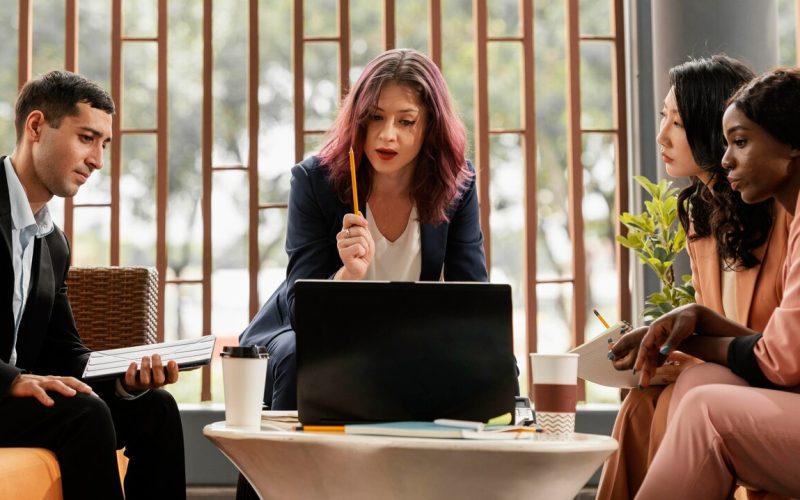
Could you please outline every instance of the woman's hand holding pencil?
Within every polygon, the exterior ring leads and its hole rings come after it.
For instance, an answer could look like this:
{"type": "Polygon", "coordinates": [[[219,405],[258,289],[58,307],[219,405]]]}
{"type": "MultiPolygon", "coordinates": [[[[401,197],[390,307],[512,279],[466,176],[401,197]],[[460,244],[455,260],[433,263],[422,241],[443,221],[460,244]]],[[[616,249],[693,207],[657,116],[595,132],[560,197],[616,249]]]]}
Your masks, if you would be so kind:
{"type": "Polygon", "coordinates": [[[368,223],[359,210],[357,188],[357,182],[354,156],[352,147],[349,152],[349,158],[352,187],[354,213],[344,215],[342,229],[336,236],[338,253],[344,265],[336,274],[334,279],[347,280],[358,280],[363,279],[374,257],[375,245],[368,228],[368,223]]]}

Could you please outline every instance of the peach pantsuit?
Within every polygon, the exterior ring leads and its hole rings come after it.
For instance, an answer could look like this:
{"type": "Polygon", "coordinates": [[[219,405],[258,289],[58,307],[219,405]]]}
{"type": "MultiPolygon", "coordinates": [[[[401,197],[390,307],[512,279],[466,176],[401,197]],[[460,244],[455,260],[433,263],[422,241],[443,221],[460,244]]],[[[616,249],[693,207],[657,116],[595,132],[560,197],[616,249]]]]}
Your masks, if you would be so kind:
{"type": "MultiPolygon", "coordinates": [[[[667,425],[667,413],[674,385],[655,386],[640,390],[631,390],[621,405],[612,434],[620,443],[619,449],[605,463],[597,494],[598,500],[627,500],[635,495],[643,480],[649,464],[663,438],[667,425]]],[[[780,303],[783,293],[783,284],[780,278],[785,259],[788,234],[791,217],[779,204],[775,203],[772,227],[767,242],[755,252],[761,263],[753,268],[736,272],[736,303],[739,316],[736,321],[757,331],[764,329],[773,311],[780,303]]],[[[724,315],[722,298],[721,265],[714,238],[708,237],[687,242],[687,249],[690,259],[696,302],[724,315]]],[[[669,360],[677,360],[685,367],[697,364],[697,360],[681,353],[673,353],[669,360]]]]}
{"type": "Polygon", "coordinates": [[[728,367],[707,363],[692,367],[684,372],[678,380],[670,406],[667,432],[636,497],[648,500],[665,498],[698,499],[723,499],[729,496],[737,480],[756,488],[792,497],[800,497],[800,421],[797,416],[800,411],[800,219],[791,223],[786,261],[782,277],[785,292],[779,306],[773,313],[762,334],[734,339],[728,352],[728,367]]]}

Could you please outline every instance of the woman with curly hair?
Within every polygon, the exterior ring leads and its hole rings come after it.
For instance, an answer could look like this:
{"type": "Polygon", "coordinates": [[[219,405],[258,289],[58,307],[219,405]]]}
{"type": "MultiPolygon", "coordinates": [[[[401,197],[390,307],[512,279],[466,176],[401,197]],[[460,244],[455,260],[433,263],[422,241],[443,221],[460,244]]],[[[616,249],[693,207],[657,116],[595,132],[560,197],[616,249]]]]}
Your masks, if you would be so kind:
{"type": "MultiPolygon", "coordinates": [[[[738,480],[761,489],[794,498],[800,497],[800,469],[796,453],[800,446],[800,424],[796,416],[800,410],[800,292],[800,221],[795,218],[791,224],[787,247],[786,265],[780,279],[786,292],[764,328],[749,328],[731,320],[711,309],[697,304],[679,308],[653,322],[641,343],[635,365],[641,376],[641,384],[647,386],[657,368],[674,349],[684,350],[708,361],[685,371],[678,380],[669,409],[669,428],[637,496],[643,499],[723,499],[729,497],[738,480]]],[[[773,70],[755,79],[731,97],[722,122],[728,146],[722,161],[732,188],[739,192],[745,202],[755,204],[774,199],[790,214],[796,214],[800,186],[800,68],[773,70]]]]}
{"type": "MultiPolygon", "coordinates": [[[[741,324],[756,329],[763,328],[784,293],[779,278],[784,258],[789,219],[785,210],[771,200],[751,205],[743,202],[739,193],[732,190],[721,164],[725,144],[721,121],[727,99],[739,87],[754,77],[753,72],[739,61],[723,55],[692,60],[672,68],[669,73],[670,89],[664,101],[660,128],[657,139],[668,174],[677,178],[688,177],[692,182],[679,193],[679,218],[688,236],[687,243],[696,301],[741,324]]],[[[632,390],[622,403],[612,434],[620,443],[620,447],[605,464],[598,491],[597,499],[629,499],[635,495],[666,430],[667,411],[674,384],[632,390]]],[[[700,361],[695,358],[675,351],[659,373],[671,382],[686,368],[700,361]]],[[[615,350],[617,357],[613,362],[617,369],[631,369],[635,357],[635,349],[626,352],[615,350]]],[[[624,336],[619,345],[637,345],[648,329],[644,326],[624,336]]]]}

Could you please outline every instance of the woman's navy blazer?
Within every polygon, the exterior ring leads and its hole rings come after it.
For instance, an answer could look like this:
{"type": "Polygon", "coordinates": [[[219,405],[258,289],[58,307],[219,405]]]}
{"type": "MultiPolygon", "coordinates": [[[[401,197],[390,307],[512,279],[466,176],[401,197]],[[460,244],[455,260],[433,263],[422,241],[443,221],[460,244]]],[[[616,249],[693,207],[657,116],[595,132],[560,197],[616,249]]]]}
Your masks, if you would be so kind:
{"type": "MultiPolygon", "coordinates": [[[[337,250],[336,236],[342,227],[343,217],[354,209],[341,201],[329,182],[326,169],[320,166],[318,157],[312,156],[293,167],[289,198],[286,249],[289,259],[286,279],[272,295],[240,336],[240,345],[266,345],[276,336],[291,329],[294,294],[293,288],[296,279],[329,279],[343,266],[337,250]]],[[[420,281],[467,281],[488,282],[474,175],[463,190],[460,199],[448,212],[449,221],[435,225],[420,223],[422,261],[420,281]]],[[[468,168],[474,173],[474,167],[468,161],[468,168]]]]}

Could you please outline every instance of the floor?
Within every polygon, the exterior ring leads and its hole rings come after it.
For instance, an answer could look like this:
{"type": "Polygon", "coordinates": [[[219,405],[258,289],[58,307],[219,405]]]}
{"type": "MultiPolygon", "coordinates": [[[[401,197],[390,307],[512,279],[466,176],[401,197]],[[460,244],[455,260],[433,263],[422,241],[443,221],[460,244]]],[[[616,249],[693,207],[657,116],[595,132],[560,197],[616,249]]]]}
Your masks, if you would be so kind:
{"type": "MultiPolygon", "coordinates": [[[[235,500],[235,487],[191,487],[187,489],[187,500],[235,500]]],[[[596,488],[584,488],[574,500],[594,500],[596,492],[596,488]]]]}

